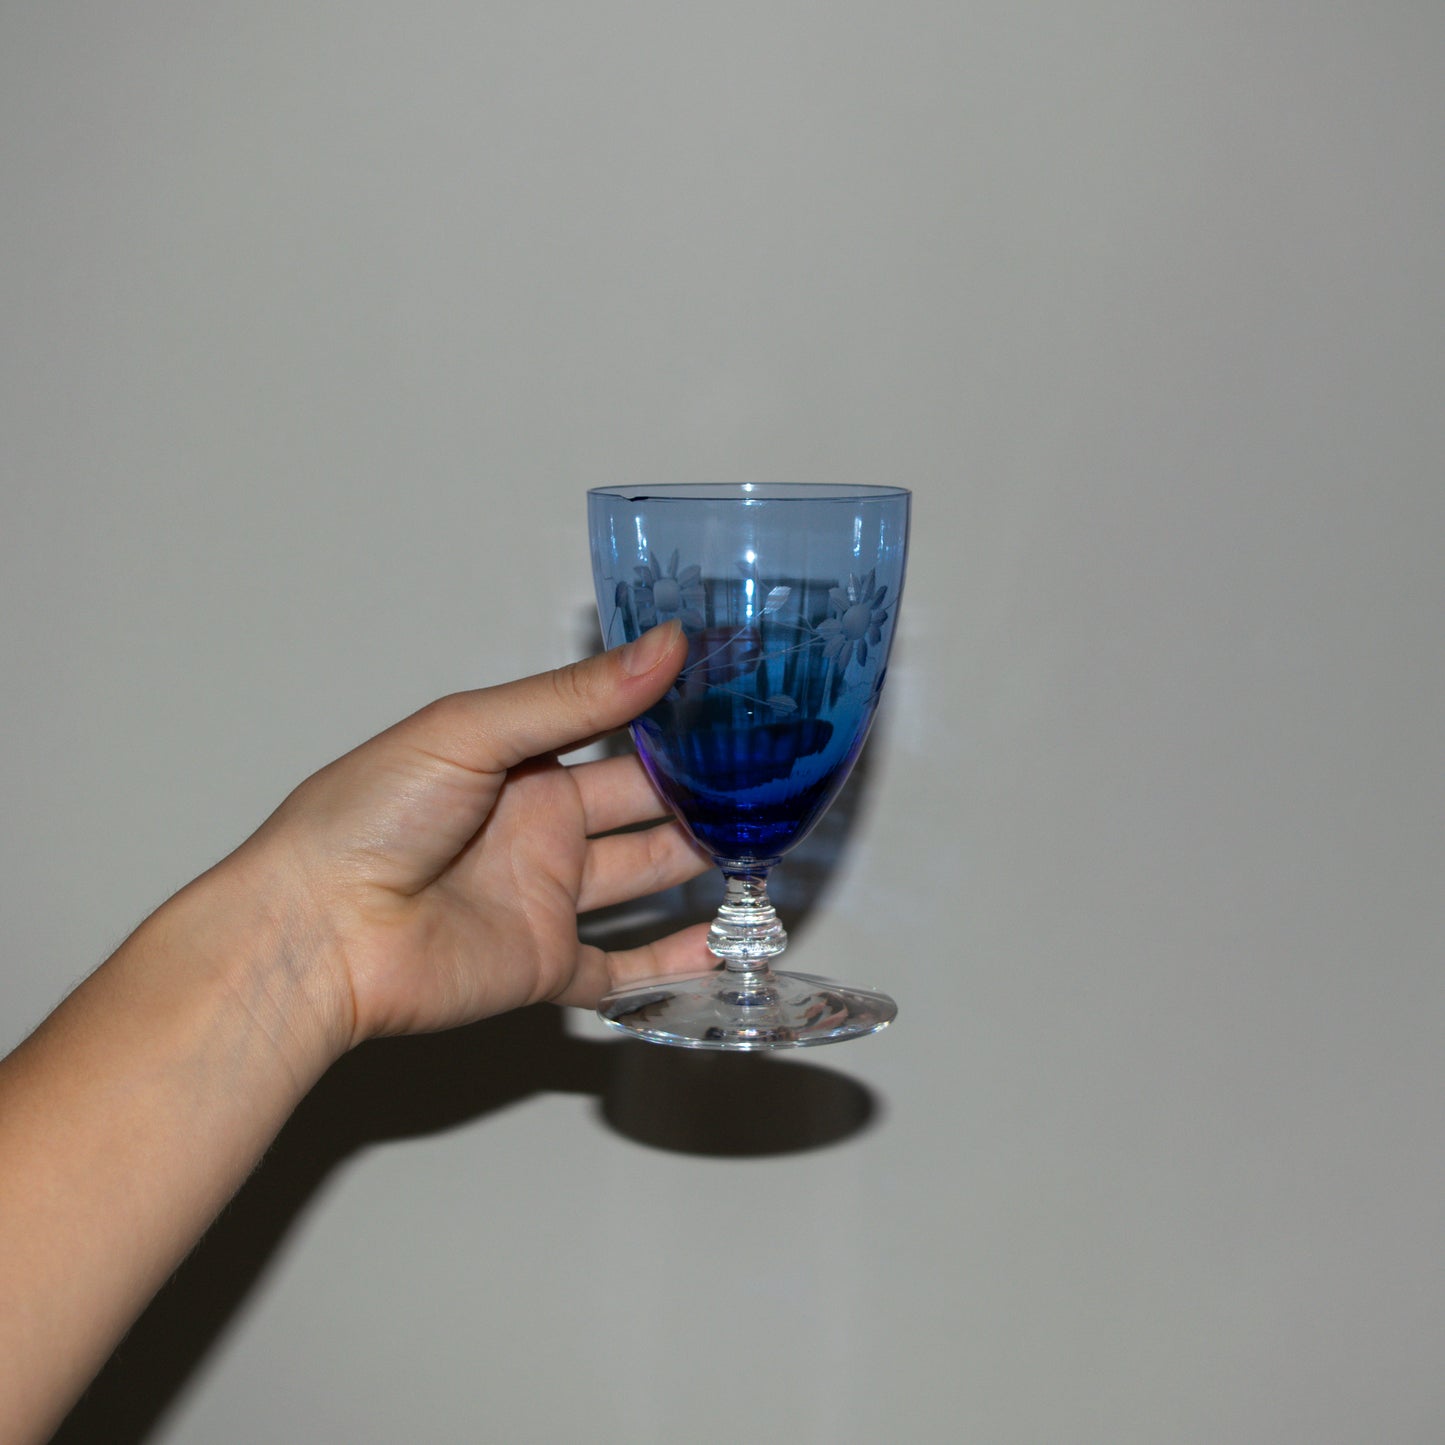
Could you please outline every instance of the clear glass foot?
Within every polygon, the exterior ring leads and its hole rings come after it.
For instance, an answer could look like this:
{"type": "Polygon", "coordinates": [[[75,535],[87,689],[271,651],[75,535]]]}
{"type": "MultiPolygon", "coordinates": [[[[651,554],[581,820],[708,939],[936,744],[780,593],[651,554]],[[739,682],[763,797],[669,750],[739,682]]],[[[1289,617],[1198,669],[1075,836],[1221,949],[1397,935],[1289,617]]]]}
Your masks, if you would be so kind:
{"type": "Polygon", "coordinates": [[[883,1029],[896,1016],[896,1004],[887,995],[870,990],[848,987],[811,975],[773,971],[766,966],[750,972],[723,967],[705,973],[659,978],[612,991],[599,1002],[598,1015],[611,1027],[646,1041],[690,1048],[740,1051],[808,1047],[860,1037],[883,1029]]]}

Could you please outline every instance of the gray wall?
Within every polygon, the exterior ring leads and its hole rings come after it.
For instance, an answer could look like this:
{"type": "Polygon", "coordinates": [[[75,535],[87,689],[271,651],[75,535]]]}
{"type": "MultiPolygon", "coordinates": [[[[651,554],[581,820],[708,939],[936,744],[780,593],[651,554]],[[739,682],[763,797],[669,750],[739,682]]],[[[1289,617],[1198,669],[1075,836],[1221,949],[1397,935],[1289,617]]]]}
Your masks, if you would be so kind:
{"type": "MultiPolygon", "coordinates": [[[[1282,1441],[1435,1441],[1445,1436],[1441,1033],[1445,283],[1441,5],[749,3],[21,3],[0,11],[0,465],[1,1047],[13,1044],[158,901],[241,839],[302,775],[435,694],[557,664],[591,645],[582,489],[595,482],[757,477],[900,482],[916,489],[915,550],[889,698],[860,782],[794,878],[795,960],[894,991],[901,1021],[877,1040],[738,1070],[610,1042],[589,1020],[537,1012],[437,1039],[377,1045],[339,1066],[101,1383],[70,1441],[1282,1441]]],[[[707,907],[705,887],[613,924],[644,930],[707,907]]]]}

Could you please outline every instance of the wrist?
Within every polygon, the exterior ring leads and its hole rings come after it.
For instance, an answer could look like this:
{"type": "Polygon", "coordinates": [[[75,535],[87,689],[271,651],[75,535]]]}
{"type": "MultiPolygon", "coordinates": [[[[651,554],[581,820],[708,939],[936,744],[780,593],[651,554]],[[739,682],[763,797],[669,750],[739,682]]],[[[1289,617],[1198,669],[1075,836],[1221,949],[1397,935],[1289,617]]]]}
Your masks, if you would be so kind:
{"type": "Polygon", "coordinates": [[[351,999],[328,961],[332,949],[320,915],[307,898],[296,873],[267,849],[248,844],[182,889],[143,924],[137,936],[144,936],[153,966],[181,968],[186,978],[214,989],[236,1016],[236,1027],[258,1047],[270,1049],[301,1094],[351,1045],[351,999]]]}

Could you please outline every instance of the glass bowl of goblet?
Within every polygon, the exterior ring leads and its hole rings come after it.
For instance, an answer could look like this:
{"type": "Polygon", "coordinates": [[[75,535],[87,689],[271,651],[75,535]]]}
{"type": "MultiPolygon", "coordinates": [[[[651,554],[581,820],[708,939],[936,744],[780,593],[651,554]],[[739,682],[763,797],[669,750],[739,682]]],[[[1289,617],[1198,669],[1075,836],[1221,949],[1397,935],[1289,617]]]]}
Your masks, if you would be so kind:
{"type": "Polygon", "coordinates": [[[770,871],[803,839],[837,796],[863,747],[881,697],[904,579],[911,495],[901,487],[741,483],[598,487],[587,494],[593,570],[604,642],[615,646],[676,618],[689,644],[686,662],[669,693],[631,725],[638,754],[660,795],[723,874],[725,894],[707,941],[718,965],[706,972],[648,980],[609,992],[598,1007],[605,1023],[642,1039],[692,1048],[751,1050],[819,1045],[873,1033],[893,1020],[897,1006],[883,993],[772,967],[788,938],[766,891],[770,871]]]}

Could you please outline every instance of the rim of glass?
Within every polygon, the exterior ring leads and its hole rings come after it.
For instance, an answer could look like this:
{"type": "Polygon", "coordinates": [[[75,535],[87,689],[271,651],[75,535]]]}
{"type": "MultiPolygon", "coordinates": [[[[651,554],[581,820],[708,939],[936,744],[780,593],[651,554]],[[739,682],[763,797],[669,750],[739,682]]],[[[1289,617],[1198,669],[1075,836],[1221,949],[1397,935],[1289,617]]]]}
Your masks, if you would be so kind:
{"type": "Polygon", "coordinates": [[[789,483],[671,483],[656,485],[612,485],[589,488],[588,496],[606,497],[634,503],[659,501],[704,500],[729,501],[738,500],[767,501],[850,502],[910,497],[909,489],[895,486],[795,482],[789,483]]]}

